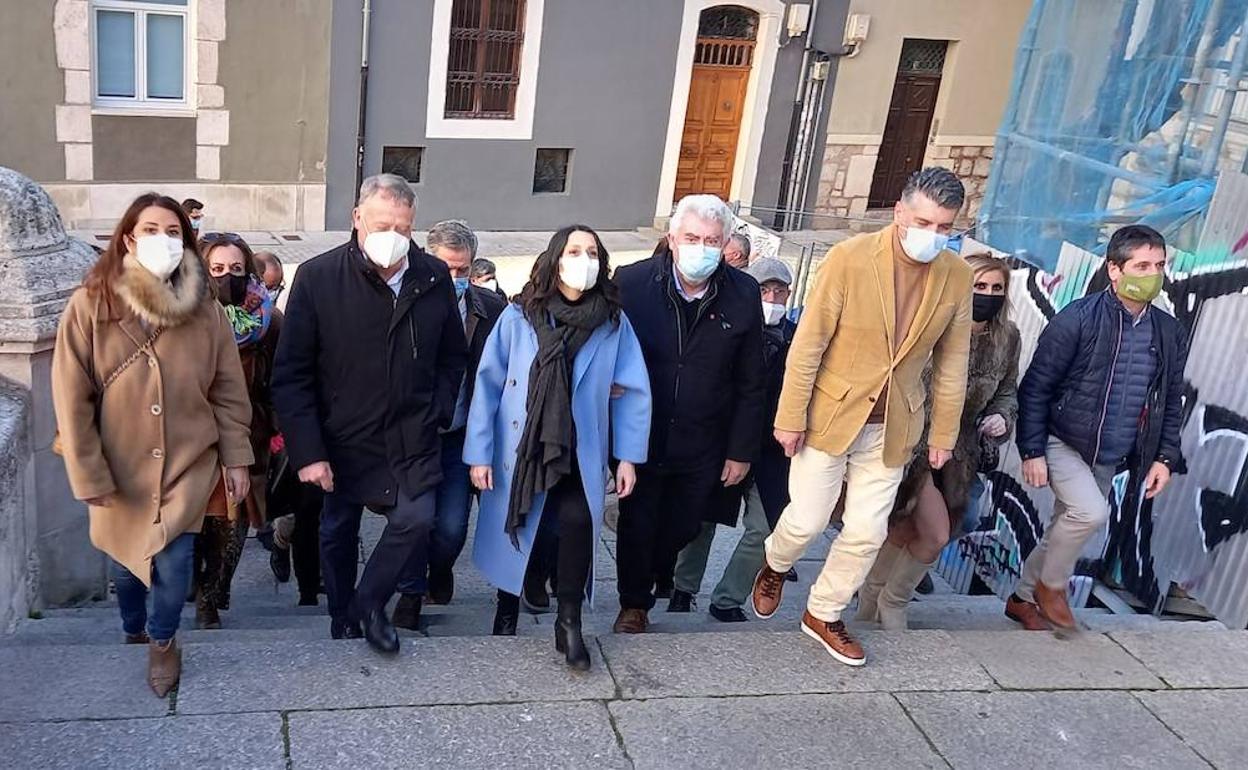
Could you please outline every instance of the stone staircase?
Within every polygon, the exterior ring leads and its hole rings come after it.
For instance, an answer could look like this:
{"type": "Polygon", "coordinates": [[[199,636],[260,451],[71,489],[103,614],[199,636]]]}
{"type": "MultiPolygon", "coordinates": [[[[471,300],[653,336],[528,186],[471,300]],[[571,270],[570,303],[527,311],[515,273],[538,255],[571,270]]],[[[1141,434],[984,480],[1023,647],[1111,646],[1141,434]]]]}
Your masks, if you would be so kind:
{"type": "MultiPolygon", "coordinates": [[[[1127,691],[1158,697],[1173,690],[1248,687],[1248,635],[1221,630],[1217,623],[1181,623],[1088,610],[1078,612],[1089,631],[1069,640],[1017,631],[994,597],[955,596],[944,586],[911,604],[913,631],[889,633],[854,623],[868,649],[869,666],[855,670],[836,664],[795,630],[805,596],[832,539],[830,534],[797,565],[800,582],[787,584],[783,607],[772,620],[722,625],[706,615],[705,602],[741,531],[719,529],[698,610],[686,615],[652,611],[653,633],[629,638],[609,633],[615,612],[615,541],[606,530],[595,569],[596,610],[585,613],[594,666],[587,675],[569,671],[552,648],[552,615],[525,615],[515,640],[489,637],[495,594],[470,565],[471,542],[457,572],[456,598],[450,606],[427,608],[421,632],[403,632],[403,650],[392,659],[376,655],[361,641],[331,641],[323,608],[296,608],[294,584],[276,584],[259,544],[248,542],[221,630],[194,631],[192,605],[183,612],[184,678],[169,700],[156,700],[144,686],[145,649],[121,645],[115,603],[46,611],[0,643],[0,736],[11,767],[544,767],[809,766],[808,749],[839,752],[855,766],[1001,766],[1014,758],[1009,746],[1038,745],[1052,763],[1078,767],[1107,735],[1123,734],[1113,758],[1159,766],[1213,763],[1214,750],[1151,716],[1161,707],[1127,691]],[[1065,738],[1031,731],[1019,715],[1047,719],[1065,738]],[[759,733],[760,719],[783,721],[784,734],[759,733]],[[941,727],[950,718],[969,719],[962,734],[941,727]],[[1013,697],[1023,695],[1059,702],[1055,709],[1013,697]],[[1217,674],[1207,674],[1201,661],[1218,660],[1217,674]],[[979,759],[963,744],[982,742],[979,759]],[[1169,656],[1172,640],[1185,652],[1169,656]],[[953,700],[931,703],[935,693],[953,700]]],[[[380,533],[382,519],[368,516],[363,534],[366,549],[380,533]]],[[[1232,714],[1248,714],[1248,691],[1238,690],[1232,714]]]]}

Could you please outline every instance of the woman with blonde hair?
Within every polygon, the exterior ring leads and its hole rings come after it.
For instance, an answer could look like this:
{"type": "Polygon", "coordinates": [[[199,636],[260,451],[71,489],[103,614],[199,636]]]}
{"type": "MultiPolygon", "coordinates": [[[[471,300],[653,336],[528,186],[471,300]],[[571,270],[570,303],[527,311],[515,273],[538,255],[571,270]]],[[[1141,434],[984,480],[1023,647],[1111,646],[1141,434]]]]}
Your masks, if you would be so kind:
{"type": "Polygon", "coordinates": [[[984,252],[965,257],[973,270],[973,323],[966,398],[959,434],[952,458],[941,470],[932,470],[926,462],[925,440],[920,441],[900,486],[889,529],[889,536],[859,593],[858,620],[878,621],[886,630],[906,629],[906,609],[915,589],[947,543],[961,534],[960,529],[980,469],[997,464],[997,449],[1012,433],[1017,414],[1017,389],[1020,337],[1017,327],[1008,319],[1009,263],[984,252]]]}
{"type": "Polygon", "coordinates": [[[248,469],[254,459],[248,436],[251,409],[233,333],[222,308],[214,301],[190,222],[176,200],[152,192],[137,197],[122,217],[105,252],[70,299],[59,326],[52,367],[52,388],[61,449],[73,495],[88,504],[91,542],[113,559],[112,573],[127,644],[149,644],[148,685],[162,698],[180,679],[181,659],[175,636],[191,579],[194,536],[200,530],[210,493],[223,475],[227,495],[236,502],[246,498],[250,484],[248,469]],[[149,616],[147,594],[153,599],[149,616]]]}

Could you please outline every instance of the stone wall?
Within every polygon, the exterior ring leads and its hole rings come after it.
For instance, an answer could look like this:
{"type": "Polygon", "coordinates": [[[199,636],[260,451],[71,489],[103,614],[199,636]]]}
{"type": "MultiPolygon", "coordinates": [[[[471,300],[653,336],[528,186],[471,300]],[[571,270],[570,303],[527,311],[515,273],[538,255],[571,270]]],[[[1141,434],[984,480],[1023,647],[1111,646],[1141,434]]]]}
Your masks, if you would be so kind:
{"type": "Polygon", "coordinates": [[[26,566],[36,561],[32,539],[28,530],[26,514],[25,473],[30,454],[27,431],[29,399],[24,389],[0,379],[0,635],[11,632],[18,621],[29,613],[34,597],[34,581],[26,566]]]}
{"type": "MultiPolygon", "coordinates": [[[[830,217],[861,217],[867,210],[867,203],[880,145],[876,144],[837,144],[829,143],[825,148],[818,192],[813,210],[818,214],[830,215],[830,217]]],[[[821,229],[831,226],[823,219],[817,219],[811,226],[821,229]]]]}
{"type": "Polygon", "coordinates": [[[967,204],[960,219],[965,224],[973,223],[978,214],[986,188],[994,153],[994,145],[930,145],[924,164],[942,166],[948,168],[958,175],[966,188],[967,204]]]}
{"type": "MultiPolygon", "coordinates": [[[[880,144],[828,144],[825,151],[818,192],[813,211],[826,217],[816,219],[812,226],[816,228],[836,227],[835,217],[861,218],[867,211],[871,185],[880,148],[880,144]]],[[[960,226],[967,226],[974,221],[982,201],[993,156],[993,145],[962,145],[930,144],[923,164],[941,166],[954,170],[966,187],[967,205],[960,218],[960,226]]]]}

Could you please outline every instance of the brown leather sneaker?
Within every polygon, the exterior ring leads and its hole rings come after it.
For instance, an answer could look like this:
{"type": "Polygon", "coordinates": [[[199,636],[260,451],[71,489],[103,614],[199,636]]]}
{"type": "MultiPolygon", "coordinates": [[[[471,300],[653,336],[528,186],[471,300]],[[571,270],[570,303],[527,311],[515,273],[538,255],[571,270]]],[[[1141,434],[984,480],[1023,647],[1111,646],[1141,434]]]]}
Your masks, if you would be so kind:
{"type": "Polygon", "coordinates": [[[640,634],[646,632],[649,624],[647,611],[639,609],[621,608],[613,627],[613,633],[632,634],[640,634]]]}
{"type": "Polygon", "coordinates": [[[757,574],[754,583],[752,593],[752,607],[755,615],[761,619],[767,619],[773,616],[781,603],[782,591],[785,581],[785,573],[775,571],[765,562],[757,574]]]}
{"type": "Polygon", "coordinates": [[[163,642],[152,641],[149,646],[149,671],[148,676],[149,686],[158,697],[163,698],[178,684],[181,670],[181,655],[176,638],[163,642]]]}
{"type": "Polygon", "coordinates": [[[1006,601],[1004,614],[1010,619],[1021,624],[1026,631],[1047,631],[1051,629],[1034,603],[1023,600],[1016,594],[1012,594],[1006,601]]]}
{"type": "Polygon", "coordinates": [[[841,663],[855,667],[863,666],[866,661],[865,653],[862,647],[848,632],[842,621],[830,622],[822,621],[806,611],[801,618],[801,629],[806,635],[819,642],[830,655],[841,663]]]}
{"type": "Polygon", "coordinates": [[[1061,629],[1076,629],[1076,623],[1072,612],[1068,604],[1065,587],[1058,589],[1051,588],[1038,581],[1033,592],[1039,612],[1043,618],[1053,625],[1061,629]]]}

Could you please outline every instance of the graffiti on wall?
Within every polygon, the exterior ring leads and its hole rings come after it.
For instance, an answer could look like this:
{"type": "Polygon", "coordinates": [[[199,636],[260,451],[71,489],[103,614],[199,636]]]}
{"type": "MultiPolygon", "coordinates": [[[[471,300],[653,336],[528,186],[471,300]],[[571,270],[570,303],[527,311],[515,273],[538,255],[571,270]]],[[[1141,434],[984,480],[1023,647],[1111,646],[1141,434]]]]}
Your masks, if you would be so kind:
{"type": "MultiPolygon", "coordinates": [[[[1105,533],[1088,544],[1072,584],[1076,604],[1084,604],[1094,578],[1111,578],[1157,612],[1174,584],[1231,627],[1248,627],[1248,386],[1241,362],[1248,360],[1248,226],[1248,175],[1222,175],[1196,252],[1173,254],[1159,306],[1175,315],[1191,332],[1181,444],[1190,472],[1175,477],[1161,497],[1126,510],[1122,504],[1129,485],[1143,483],[1124,471],[1115,478],[1110,494],[1111,518],[1105,533]]],[[[957,590],[968,591],[976,580],[1002,598],[1014,590],[1022,563],[1041,536],[1052,513],[1053,497],[1048,489],[1032,489],[1021,484],[1021,460],[1012,444],[987,479],[989,491],[981,500],[979,527],[950,545],[942,556],[939,569],[957,590]]],[[[1107,287],[1102,258],[1066,243],[1052,275],[1031,267],[1013,271],[1011,283],[1012,317],[1024,337],[1020,371],[1025,370],[1044,324],[1070,302],[1107,287]]]]}

